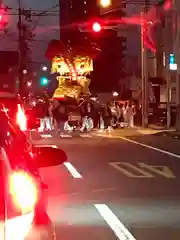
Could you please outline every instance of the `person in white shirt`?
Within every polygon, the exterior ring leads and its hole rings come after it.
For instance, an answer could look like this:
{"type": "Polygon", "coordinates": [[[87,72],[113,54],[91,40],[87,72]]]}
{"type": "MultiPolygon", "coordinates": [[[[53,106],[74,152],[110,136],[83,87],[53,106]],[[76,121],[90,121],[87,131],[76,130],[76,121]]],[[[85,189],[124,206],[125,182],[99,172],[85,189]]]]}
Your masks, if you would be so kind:
{"type": "Polygon", "coordinates": [[[127,117],[128,123],[128,127],[133,128],[134,126],[134,109],[132,105],[133,104],[129,104],[126,110],[127,117]]]}

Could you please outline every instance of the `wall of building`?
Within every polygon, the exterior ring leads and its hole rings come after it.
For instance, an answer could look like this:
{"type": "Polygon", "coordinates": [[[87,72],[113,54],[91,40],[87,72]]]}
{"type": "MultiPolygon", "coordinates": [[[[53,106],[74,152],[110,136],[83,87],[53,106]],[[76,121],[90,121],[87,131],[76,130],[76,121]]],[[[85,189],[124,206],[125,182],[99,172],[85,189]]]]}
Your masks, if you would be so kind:
{"type": "MultiPolygon", "coordinates": [[[[128,71],[130,75],[137,74],[135,75],[140,75],[141,73],[141,34],[140,25],[127,25],[127,71],[128,71]],[[134,62],[136,64],[131,64],[134,62]]],[[[129,19],[135,16],[139,17],[142,11],[143,12],[144,10],[144,2],[146,1],[138,1],[138,3],[135,2],[137,1],[132,0],[128,0],[126,6],[126,15],[129,19]]],[[[150,53],[149,56],[148,64],[149,68],[149,73],[153,76],[155,75],[155,71],[156,71],[155,67],[156,61],[155,63],[154,57],[152,53],[150,53]]],[[[149,0],[149,9],[153,7],[153,5],[160,1],[158,0],[149,0]]]]}

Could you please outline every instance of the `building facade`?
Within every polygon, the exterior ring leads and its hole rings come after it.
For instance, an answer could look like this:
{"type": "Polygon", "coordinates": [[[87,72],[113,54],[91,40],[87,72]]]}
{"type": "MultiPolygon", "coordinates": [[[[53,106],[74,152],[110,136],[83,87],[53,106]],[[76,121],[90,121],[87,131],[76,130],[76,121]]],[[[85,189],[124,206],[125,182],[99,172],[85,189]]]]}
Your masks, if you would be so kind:
{"type": "MultiPolygon", "coordinates": [[[[130,74],[131,75],[135,75],[133,74],[140,76],[141,74],[141,32],[140,25],[127,25],[127,56],[128,60],[127,64],[127,68],[130,74]],[[136,64],[132,64],[135,63],[136,61],[136,64]]],[[[152,6],[159,2],[158,0],[141,0],[137,1],[133,0],[127,0],[126,9],[126,15],[129,19],[135,16],[140,16],[142,11],[143,13],[145,9],[145,3],[147,3],[147,8],[151,10],[152,6]]],[[[149,62],[148,64],[152,65],[150,73],[154,72],[154,63],[149,62]]]]}

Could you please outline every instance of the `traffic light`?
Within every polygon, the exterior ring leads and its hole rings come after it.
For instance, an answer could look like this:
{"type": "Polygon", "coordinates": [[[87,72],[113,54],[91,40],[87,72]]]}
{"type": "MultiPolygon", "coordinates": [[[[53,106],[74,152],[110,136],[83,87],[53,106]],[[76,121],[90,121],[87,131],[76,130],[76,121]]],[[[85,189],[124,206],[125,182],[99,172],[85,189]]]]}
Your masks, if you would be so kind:
{"type": "Polygon", "coordinates": [[[175,55],[171,53],[169,56],[169,69],[172,70],[177,70],[177,63],[175,61],[175,55]]]}
{"type": "Polygon", "coordinates": [[[175,58],[174,54],[170,54],[169,57],[169,64],[175,64],[175,58]]]}
{"type": "Polygon", "coordinates": [[[43,86],[47,86],[49,82],[48,78],[46,77],[41,77],[40,80],[40,84],[43,86]]]}
{"type": "Polygon", "coordinates": [[[92,30],[95,32],[100,32],[102,28],[100,23],[98,22],[94,22],[92,25],[92,30]]]}
{"type": "Polygon", "coordinates": [[[9,22],[5,21],[3,16],[0,12],[0,28],[4,28],[8,23],[9,22]]]}

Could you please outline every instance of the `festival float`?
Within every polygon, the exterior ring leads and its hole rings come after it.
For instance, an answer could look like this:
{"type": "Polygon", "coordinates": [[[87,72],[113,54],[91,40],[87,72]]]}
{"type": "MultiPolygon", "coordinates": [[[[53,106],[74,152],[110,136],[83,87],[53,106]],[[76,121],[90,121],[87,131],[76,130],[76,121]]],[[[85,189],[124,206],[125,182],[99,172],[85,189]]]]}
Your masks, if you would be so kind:
{"type": "Polygon", "coordinates": [[[65,46],[64,46],[60,40],[52,40],[49,44],[46,53],[46,57],[52,61],[52,66],[51,73],[57,73],[58,86],[55,90],[52,98],[56,100],[74,100],[78,103],[80,99],[85,98],[90,96],[89,86],[91,82],[88,76],[93,70],[93,61],[95,57],[96,59],[97,54],[101,51],[98,45],[94,43],[89,43],[69,49],[65,46]]]}

